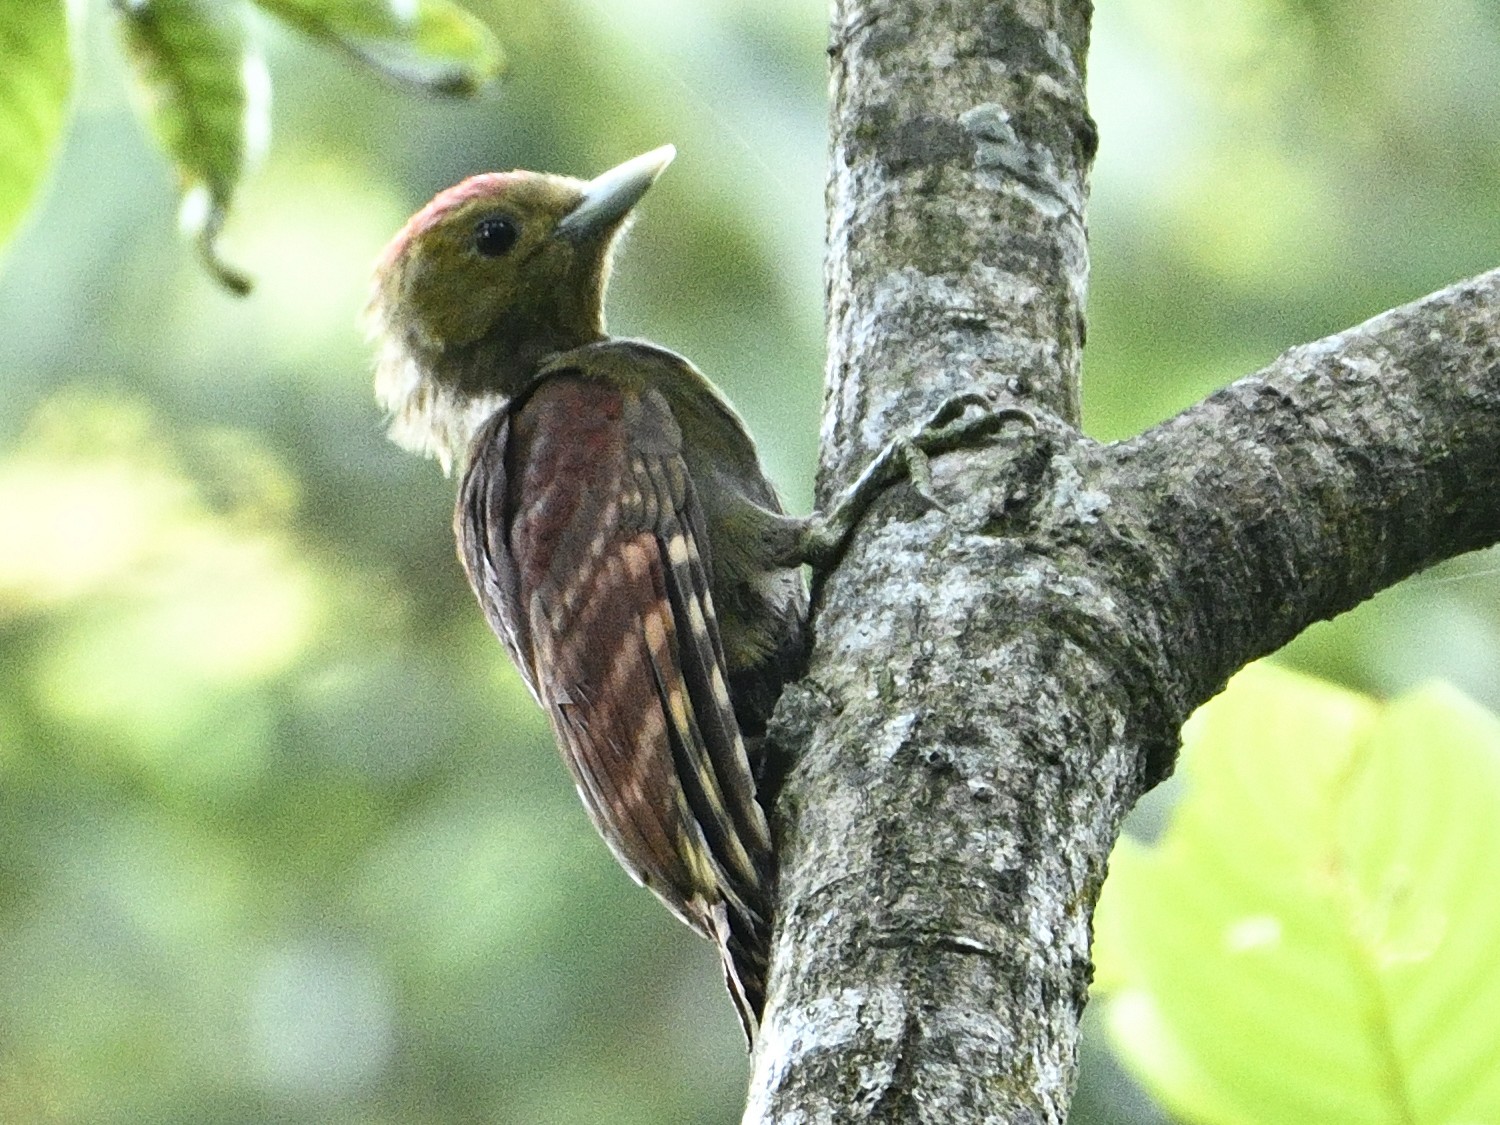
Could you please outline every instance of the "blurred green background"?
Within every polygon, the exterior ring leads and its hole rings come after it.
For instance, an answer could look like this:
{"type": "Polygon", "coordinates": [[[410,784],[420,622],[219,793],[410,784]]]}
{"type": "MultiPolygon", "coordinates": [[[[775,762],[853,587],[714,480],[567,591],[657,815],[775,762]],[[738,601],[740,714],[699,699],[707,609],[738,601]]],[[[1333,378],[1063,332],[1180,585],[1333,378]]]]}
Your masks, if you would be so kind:
{"type": "MultiPolygon", "coordinates": [[[[646,202],[612,289],[611,327],[683,350],[723,385],[747,419],[793,507],[807,508],[821,402],[825,8],[815,0],[499,0],[471,4],[498,32],[512,62],[505,84],[468,104],[420,98],[259,19],[254,22],[276,85],[270,156],[243,187],[223,248],[258,281],[247,301],[217,290],[174,234],[172,176],[125,101],[109,12],[88,7],[73,120],[49,189],[0,269],[0,1122],[667,1123],[736,1121],[747,1067],[711,951],[628,881],[589,828],[542,722],[477,613],[451,552],[451,481],[387,444],[371,396],[369,351],[356,326],[372,258],[411,210],[464,174],[520,166],[587,175],[670,139],[682,154],[646,202]]],[[[1103,439],[1135,433],[1278,353],[1500,262],[1500,6],[1477,0],[1104,0],[1096,16],[1089,91],[1102,136],[1091,215],[1094,267],[1085,394],[1088,429],[1103,439]]],[[[1473,556],[1417,578],[1296,641],[1284,659],[1368,691],[1387,692],[1435,675],[1500,708],[1500,579],[1494,559],[1473,556]]],[[[1091,1020],[1075,1123],[1164,1121],[1117,1069],[1091,1020]]],[[[1143,832],[1172,796],[1170,784],[1141,810],[1143,832]]]]}

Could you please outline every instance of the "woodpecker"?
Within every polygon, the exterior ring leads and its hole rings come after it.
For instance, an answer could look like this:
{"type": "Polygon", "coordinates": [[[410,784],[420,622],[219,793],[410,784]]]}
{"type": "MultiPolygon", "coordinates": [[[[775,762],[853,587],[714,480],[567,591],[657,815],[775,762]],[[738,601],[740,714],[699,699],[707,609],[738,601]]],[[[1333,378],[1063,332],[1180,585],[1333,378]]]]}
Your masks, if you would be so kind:
{"type": "Polygon", "coordinates": [[[785,515],[741,420],[717,388],[685,358],[649,342],[611,337],[602,311],[614,247],[636,204],[676,154],[665,145],[586,181],[525,171],[476,175],[440,193],[408,221],[379,258],[367,317],[377,351],[376,394],[392,416],[392,439],[461,473],[454,524],[459,557],[484,614],[547,717],[588,814],[620,863],[688,925],[715,943],[747,1040],[753,1044],[764,1004],[774,871],[771,834],[757,790],[762,737],[773,704],[800,659],[808,598],[797,562],[812,553],[808,522],[785,515]]]}

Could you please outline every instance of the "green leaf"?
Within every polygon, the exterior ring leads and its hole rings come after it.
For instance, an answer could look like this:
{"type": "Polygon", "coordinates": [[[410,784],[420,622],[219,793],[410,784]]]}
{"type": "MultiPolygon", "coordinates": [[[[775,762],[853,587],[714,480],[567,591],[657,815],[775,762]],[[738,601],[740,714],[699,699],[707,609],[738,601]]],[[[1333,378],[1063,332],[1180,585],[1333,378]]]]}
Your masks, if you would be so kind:
{"type": "Polygon", "coordinates": [[[259,7],[306,34],[339,47],[387,75],[437,93],[468,96],[496,77],[504,66],[500,45],[485,24],[450,0],[254,0],[259,7]]]}
{"type": "Polygon", "coordinates": [[[30,0],[0,4],[0,143],[0,245],[9,239],[42,183],[58,145],[66,115],[71,79],[71,63],[65,7],[61,0],[30,0]]]}
{"type": "Polygon", "coordinates": [[[149,128],[176,165],[182,187],[182,227],[195,240],[205,264],[222,284],[239,295],[249,292],[250,280],[220,259],[216,243],[248,156],[251,140],[267,135],[268,84],[258,60],[247,56],[234,29],[225,23],[216,5],[195,0],[116,0],[127,54],[135,76],[141,111],[149,128]]]}
{"type": "Polygon", "coordinates": [[[1187,792],[1162,840],[1152,848],[1122,839],[1096,915],[1096,952],[1112,1038],[1126,1063],[1185,1120],[1226,1125],[1321,1123],[1425,1125],[1500,1121],[1500,902],[1493,875],[1500,852],[1500,721],[1446,686],[1428,687],[1386,705],[1283,670],[1257,665],[1240,674],[1183,729],[1187,792]]]}

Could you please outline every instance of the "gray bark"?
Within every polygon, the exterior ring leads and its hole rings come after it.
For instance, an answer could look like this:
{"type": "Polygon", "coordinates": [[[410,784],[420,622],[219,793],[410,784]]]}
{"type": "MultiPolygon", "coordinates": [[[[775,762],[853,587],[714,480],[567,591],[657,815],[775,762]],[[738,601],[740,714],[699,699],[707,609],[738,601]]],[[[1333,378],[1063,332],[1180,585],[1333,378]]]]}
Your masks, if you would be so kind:
{"type": "Polygon", "coordinates": [[[784,697],[773,736],[791,764],[775,810],[781,869],[770,1000],[756,1056],[746,1122],[1063,1122],[1074,1077],[1079,1019],[1088,993],[1090,916],[1123,815],[1170,767],[1181,722],[1241,665],[1427,564],[1500,539],[1500,271],[1297,350],[1137,439],[1101,447],[1076,431],[1086,258],[1083,210],[1094,136],[1082,93],[1090,7],[1086,0],[836,0],[833,28],[834,143],[830,185],[830,357],[819,497],[827,503],[873,453],[955,393],[979,390],[1033,411],[1036,427],[1011,422],[990,445],[933,462],[940,510],[898,486],[875,505],[838,568],[818,584],[810,670],[784,697]]]}

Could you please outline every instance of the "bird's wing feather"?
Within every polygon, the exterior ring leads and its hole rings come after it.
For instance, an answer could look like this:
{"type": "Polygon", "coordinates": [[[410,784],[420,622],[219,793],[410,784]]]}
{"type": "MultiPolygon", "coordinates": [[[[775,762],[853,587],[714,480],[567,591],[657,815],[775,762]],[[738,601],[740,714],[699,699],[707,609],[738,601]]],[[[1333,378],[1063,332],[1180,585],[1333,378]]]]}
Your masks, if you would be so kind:
{"type": "Polygon", "coordinates": [[[622,863],[692,926],[723,944],[753,949],[763,942],[765,884],[768,877],[770,840],[729,697],[707,570],[702,514],[683,462],[677,427],[659,394],[562,373],[545,379],[527,399],[481,431],[461,495],[458,519],[462,555],[481,601],[549,715],[589,811],[622,863]]]}
{"type": "Polygon", "coordinates": [[[518,610],[520,599],[516,568],[507,564],[508,554],[505,538],[510,519],[508,499],[509,479],[505,454],[510,442],[510,410],[499,409],[477,433],[471,462],[462,481],[454,518],[454,531],[460,559],[491,628],[500,639],[534,698],[540,699],[528,622],[518,610]]]}

